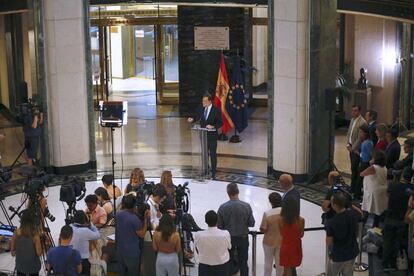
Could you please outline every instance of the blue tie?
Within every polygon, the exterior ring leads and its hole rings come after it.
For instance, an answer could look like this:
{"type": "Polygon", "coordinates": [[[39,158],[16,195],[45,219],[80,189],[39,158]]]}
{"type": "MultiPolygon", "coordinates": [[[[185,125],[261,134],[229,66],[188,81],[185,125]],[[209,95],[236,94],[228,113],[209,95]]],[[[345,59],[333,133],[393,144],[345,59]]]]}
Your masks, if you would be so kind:
{"type": "Polygon", "coordinates": [[[208,108],[205,108],[204,115],[205,120],[207,120],[207,118],[208,108]]]}

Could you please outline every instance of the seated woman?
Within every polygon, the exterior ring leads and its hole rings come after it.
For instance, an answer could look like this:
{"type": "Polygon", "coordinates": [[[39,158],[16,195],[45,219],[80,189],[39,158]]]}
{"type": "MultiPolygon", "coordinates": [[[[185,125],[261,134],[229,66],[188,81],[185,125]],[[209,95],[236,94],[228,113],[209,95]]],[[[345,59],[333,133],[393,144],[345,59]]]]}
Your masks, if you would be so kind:
{"type": "MultiPolygon", "coordinates": [[[[113,199],[114,196],[113,177],[112,175],[104,175],[102,178],[102,182],[104,187],[107,191],[110,198],[113,199]]],[[[118,198],[122,196],[122,193],[119,187],[117,186],[115,186],[115,198],[118,198]]]]}
{"type": "Polygon", "coordinates": [[[379,222],[379,218],[384,212],[387,208],[388,204],[387,181],[386,157],[384,151],[377,150],[373,152],[373,157],[368,168],[361,172],[361,176],[364,177],[363,186],[364,194],[363,192],[362,210],[370,214],[374,215],[374,227],[378,226],[379,222]]]}
{"type": "Polygon", "coordinates": [[[112,214],[113,210],[113,204],[106,189],[102,187],[100,187],[96,189],[94,193],[98,198],[98,202],[101,207],[106,211],[107,215],[108,215],[112,214]]]}
{"type": "Polygon", "coordinates": [[[175,211],[176,207],[175,198],[175,190],[176,188],[172,180],[172,175],[171,171],[163,171],[162,175],[161,176],[160,183],[165,189],[167,193],[166,197],[163,201],[161,205],[161,211],[162,213],[166,213],[168,212],[169,214],[174,216],[175,211]]]}
{"type": "Polygon", "coordinates": [[[135,168],[131,173],[130,177],[130,181],[128,185],[127,185],[125,189],[124,194],[127,194],[136,190],[139,186],[145,182],[145,178],[143,170],[142,170],[139,168],[135,168]]]}

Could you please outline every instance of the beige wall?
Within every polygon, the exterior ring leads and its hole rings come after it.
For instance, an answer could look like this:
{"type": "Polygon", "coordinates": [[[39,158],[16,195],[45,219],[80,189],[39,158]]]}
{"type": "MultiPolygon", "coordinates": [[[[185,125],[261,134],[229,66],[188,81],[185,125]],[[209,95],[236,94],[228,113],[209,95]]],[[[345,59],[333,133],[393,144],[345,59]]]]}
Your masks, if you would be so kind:
{"type": "Polygon", "coordinates": [[[352,15],[346,15],[346,36],[345,59],[347,62],[352,61],[354,68],[355,84],[360,76],[359,71],[362,67],[368,70],[367,77],[369,84],[373,89],[372,108],[378,112],[378,121],[390,124],[393,122],[393,109],[395,89],[395,76],[398,69],[397,65],[395,61],[396,55],[396,29],[397,25],[395,21],[392,21],[370,16],[352,15]]]}
{"type": "Polygon", "coordinates": [[[9,107],[9,98],[8,79],[8,75],[6,54],[5,33],[5,31],[4,16],[0,16],[0,91],[1,103],[7,107],[9,107]]]}

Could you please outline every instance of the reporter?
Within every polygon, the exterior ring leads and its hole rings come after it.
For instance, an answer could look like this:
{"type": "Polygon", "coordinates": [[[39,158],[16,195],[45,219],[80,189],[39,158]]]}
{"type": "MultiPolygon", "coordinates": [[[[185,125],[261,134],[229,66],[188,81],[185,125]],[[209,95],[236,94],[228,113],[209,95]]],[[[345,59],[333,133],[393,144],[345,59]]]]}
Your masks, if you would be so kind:
{"type": "Polygon", "coordinates": [[[40,238],[38,234],[35,229],[34,214],[28,210],[25,210],[23,213],[21,218],[20,227],[15,231],[11,241],[11,254],[16,257],[16,264],[17,276],[21,276],[29,274],[31,276],[38,275],[41,268],[40,258],[39,257],[43,254],[42,249],[40,238]]]}
{"type": "Polygon", "coordinates": [[[176,188],[172,180],[172,175],[171,171],[163,171],[162,175],[161,176],[160,183],[165,189],[167,194],[165,199],[162,203],[162,212],[164,213],[168,213],[172,216],[176,208],[175,198],[175,194],[176,188]]]}
{"type": "Polygon", "coordinates": [[[159,221],[162,215],[160,207],[161,204],[165,198],[167,194],[165,188],[160,184],[155,185],[155,186],[151,196],[150,197],[147,202],[149,204],[150,208],[150,214],[151,212],[150,220],[152,229],[156,229],[159,225],[159,221]]]}
{"type": "Polygon", "coordinates": [[[116,213],[116,225],[115,238],[116,242],[117,258],[119,269],[119,275],[124,276],[135,276],[139,275],[140,261],[141,252],[140,241],[146,234],[148,226],[147,222],[150,215],[149,211],[145,211],[144,219],[142,220],[134,213],[135,203],[135,199],[133,195],[127,195],[123,197],[122,202],[123,209],[116,213]]]}
{"type": "Polygon", "coordinates": [[[97,196],[93,194],[94,195],[89,195],[85,198],[85,202],[87,206],[85,212],[87,215],[89,219],[97,228],[101,228],[104,227],[107,221],[107,214],[105,210],[100,206],[98,204],[98,200],[97,196]]]}
{"type": "Polygon", "coordinates": [[[82,268],[83,266],[82,273],[84,275],[90,275],[91,265],[89,261],[90,253],[89,249],[90,241],[94,241],[100,239],[100,234],[97,228],[92,224],[88,220],[86,214],[82,211],[77,211],[74,216],[74,223],[70,225],[73,229],[73,233],[72,240],[70,244],[72,245],[74,249],[79,251],[82,259],[82,268]]]}
{"type": "MultiPolygon", "coordinates": [[[[114,198],[113,183],[113,176],[111,175],[104,175],[102,178],[102,182],[104,187],[107,191],[110,198],[111,199],[113,199],[114,198]]],[[[117,198],[122,196],[122,192],[118,186],[115,186],[115,198],[117,198]]]]}
{"type": "Polygon", "coordinates": [[[156,276],[178,276],[179,270],[179,263],[178,254],[181,250],[181,245],[180,236],[175,227],[174,222],[171,216],[165,213],[160,220],[160,222],[153,237],[153,249],[158,252],[157,256],[156,265],[156,276]]]}
{"type": "Polygon", "coordinates": [[[144,171],[139,168],[135,168],[131,173],[130,177],[130,181],[128,185],[127,185],[125,189],[124,194],[127,194],[137,189],[139,185],[143,184],[145,181],[144,171]]]}
{"type": "Polygon", "coordinates": [[[113,204],[106,189],[102,187],[98,187],[94,192],[98,199],[98,202],[100,206],[104,209],[107,214],[107,215],[111,215],[113,211],[113,204]]]}

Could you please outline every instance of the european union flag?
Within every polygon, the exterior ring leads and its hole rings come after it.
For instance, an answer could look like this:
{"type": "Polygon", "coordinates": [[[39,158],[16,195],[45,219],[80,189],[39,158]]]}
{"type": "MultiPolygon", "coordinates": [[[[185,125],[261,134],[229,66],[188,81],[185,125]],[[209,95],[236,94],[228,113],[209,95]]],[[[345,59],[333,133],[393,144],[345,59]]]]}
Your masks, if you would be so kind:
{"type": "Polygon", "coordinates": [[[240,55],[234,58],[232,78],[230,84],[230,90],[228,94],[228,112],[238,132],[241,133],[248,125],[248,120],[247,99],[245,98],[244,83],[244,78],[242,74],[241,66],[241,62],[240,55]]]}

